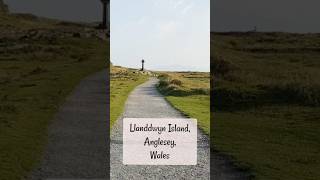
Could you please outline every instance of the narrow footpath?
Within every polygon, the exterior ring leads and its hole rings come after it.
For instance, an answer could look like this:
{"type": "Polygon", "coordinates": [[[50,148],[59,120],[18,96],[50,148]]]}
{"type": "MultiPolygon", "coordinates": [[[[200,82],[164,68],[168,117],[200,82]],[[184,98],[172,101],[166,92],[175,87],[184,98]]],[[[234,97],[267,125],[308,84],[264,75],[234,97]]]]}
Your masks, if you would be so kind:
{"type": "Polygon", "coordinates": [[[130,95],[127,101],[124,114],[117,122],[112,129],[111,136],[110,156],[111,172],[111,180],[133,180],[150,179],[154,180],[163,179],[169,180],[186,179],[190,180],[193,179],[210,179],[210,150],[208,137],[200,131],[198,131],[198,164],[195,166],[150,166],[122,165],[122,123],[123,118],[183,118],[184,116],[178,111],[173,108],[156,89],[157,79],[150,79],[150,80],[136,88],[130,95]]]}
{"type": "Polygon", "coordinates": [[[43,179],[89,179],[96,178],[101,179],[106,179],[110,176],[107,169],[109,156],[108,149],[109,144],[107,140],[108,134],[109,104],[108,79],[108,71],[104,70],[88,77],[81,81],[79,85],[75,89],[60,108],[48,130],[48,142],[40,167],[36,168],[32,174],[30,179],[34,180],[43,179]]]}

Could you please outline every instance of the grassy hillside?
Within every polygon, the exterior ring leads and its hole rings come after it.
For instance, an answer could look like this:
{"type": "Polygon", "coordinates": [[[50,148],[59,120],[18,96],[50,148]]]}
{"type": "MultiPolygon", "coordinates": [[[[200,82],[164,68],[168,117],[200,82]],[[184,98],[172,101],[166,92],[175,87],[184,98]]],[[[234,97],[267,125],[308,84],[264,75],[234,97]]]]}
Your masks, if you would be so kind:
{"type": "Polygon", "coordinates": [[[250,168],[257,179],[315,179],[319,179],[320,157],[319,153],[320,141],[320,80],[320,36],[316,34],[263,33],[214,33],[211,40],[211,67],[213,75],[212,93],[213,99],[213,137],[215,148],[234,157],[238,164],[250,168]]]}
{"type": "Polygon", "coordinates": [[[162,74],[159,76],[160,80],[158,87],[161,93],[165,95],[167,100],[176,108],[188,116],[198,119],[198,124],[200,127],[206,134],[210,134],[210,83],[210,73],[192,72],[168,72],[162,74]]]}
{"type": "Polygon", "coordinates": [[[107,59],[109,52],[109,41],[98,38],[101,33],[89,26],[43,19],[30,15],[12,15],[1,13],[0,16],[0,179],[21,179],[28,174],[34,165],[38,162],[46,142],[47,126],[53,118],[54,114],[65,98],[79,82],[83,77],[107,67],[107,59]]]}
{"type": "Polygon", "coordinates": [[[124,109],[126,100],[130,93],[135,87],[144,82],[148,79],[148,76],[139,73],[135,70],[117,66],[111,66],[110,91],[110,127],[112,128],[113,125],[120,116],[122,113],[124,109]]]}

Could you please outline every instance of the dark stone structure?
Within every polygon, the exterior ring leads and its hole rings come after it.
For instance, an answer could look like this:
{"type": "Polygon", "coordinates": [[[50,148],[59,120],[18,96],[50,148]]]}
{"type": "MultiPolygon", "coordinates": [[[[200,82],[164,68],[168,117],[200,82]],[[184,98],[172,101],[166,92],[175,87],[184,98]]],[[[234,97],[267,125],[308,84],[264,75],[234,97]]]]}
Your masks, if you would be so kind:
{"type": "Polygon", "coordinates": [[[145,60],[143,58],[142,60],[141,63],[142,61],[142,66],[141,71],[144,71],[144,66],[145,60]]]}
{"type": "Polygon", "coordinates": [[[101,28],[105,29],[109,29],[110,25],[110,20],[109,22],[110,16],[110,0],[101,0],[102,4],[103,4],[102,21],[101,28]]]}

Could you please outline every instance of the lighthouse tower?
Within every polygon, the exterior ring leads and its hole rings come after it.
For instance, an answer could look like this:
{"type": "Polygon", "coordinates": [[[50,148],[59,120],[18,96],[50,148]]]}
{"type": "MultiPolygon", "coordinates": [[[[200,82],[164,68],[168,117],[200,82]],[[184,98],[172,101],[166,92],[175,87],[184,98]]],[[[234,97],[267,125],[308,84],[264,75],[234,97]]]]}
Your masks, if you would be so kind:
{"type": "Polygon", "coordinates": [[[144,66],[145,60],[143,58],[142,60],[141,63],[142,61],[142,66],[141,71],[144,71],[144,66]]]}

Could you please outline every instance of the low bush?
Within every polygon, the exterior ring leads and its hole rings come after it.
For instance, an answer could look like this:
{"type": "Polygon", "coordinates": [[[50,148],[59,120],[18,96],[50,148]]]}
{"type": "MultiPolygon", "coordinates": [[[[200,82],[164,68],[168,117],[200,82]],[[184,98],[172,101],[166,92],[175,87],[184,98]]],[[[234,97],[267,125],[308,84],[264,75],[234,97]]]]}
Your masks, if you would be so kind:
{"type": "Polygon", "coordinates": [[[301,105],[314,106],[319,106],[320,104],[320,86],[316,84],[310,84],[306,82],[286,82],[282,84],[275,84],[264,87],[265,90],[275,99],[282,100],[283,102],[301,104],[301,105]]]}
{"type": "Polygon", "coordinates": [[[165,80],[169,78],[169,75],[164,73],[161,74],[157,77],[161,80],[165,80]]]}
{"type": "Polygon", "coordinates": [[[214,75],[214,76],[219,77],[225,77],[229,74],[236,69],[235,65],[231,64],[230,62],[225,60],[223,57],[219,56],[220,57],[215,56],[213,57],[211,57],[211,70],[214,75]]]}
{"type": "Polygon", "coordinates": [[[170,84],[175,84],[173,85],[181,86],[182,85],[182,81],[177,79],[174,79],[170,81],[170,84]]]}
{"type": "Polygon", "coordinates": [[[169,86],[169,82],[165,80],[160,80],[158,86],[161,87],[165,87],[169,86]]]}

